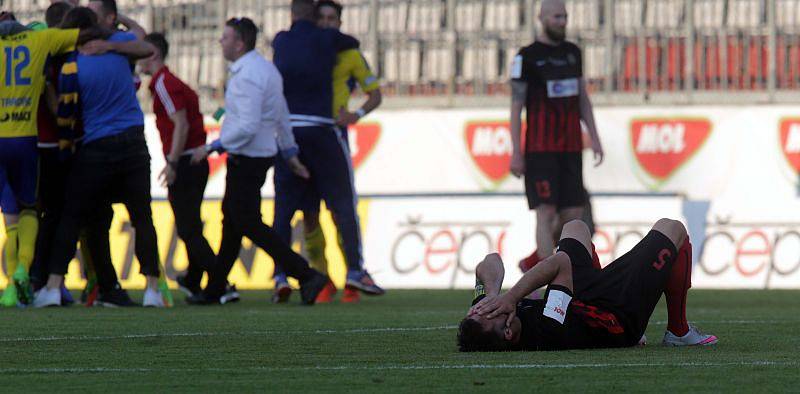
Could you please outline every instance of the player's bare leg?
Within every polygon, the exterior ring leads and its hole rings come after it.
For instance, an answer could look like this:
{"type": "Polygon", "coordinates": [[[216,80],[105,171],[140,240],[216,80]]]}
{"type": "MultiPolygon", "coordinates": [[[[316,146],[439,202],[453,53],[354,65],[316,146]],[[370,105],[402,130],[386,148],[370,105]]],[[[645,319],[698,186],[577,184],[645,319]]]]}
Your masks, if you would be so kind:
{"type": "Polygon", "coordinates": [[[564,208],[558,211],[557,221],[554,227],[554,242],[557,242],[560,238],[562,229],[565,224],[572,221],[577,220],[581,220],[583,215],[584,209],[583,207],[567,207],[569,208],[564,208]]]}
{"type": "Polygon", "coordinates": [[[718,340],[717,336],[703,334],[689,324],[686,316],[687,294],[691,284],[692,256],[692,246],[685,228],[681,222],[668,219],[661,219],[653,226],[653,230],[660,232],[669,238],[673,243],[678,251],[678,255],[673,264],[670,273],[664,292],[666,298],[668,313],[668,326],[662,344],[670,346],[705,345],[711,345],[716,344],[718,340]]]}
{"type": "Polygon", "coordinates": [[[591,234],[587,225],[583,222],[579,220],[571,220],[564,224],[561,231],[560,239],[570,238],[579,241],[586,249],[591,256],[592,250],[591,234]]]}
{"type": "Polygon", "coordinates": [[[519,263],[519,268],[523,273],[528,271],[540,261],[545,258],[551,255],[555,246],[555,241],[553,238],[553,233],[558,221],[558,216],[556,206],[548,204],[542,204],[536,208],[536,237],[537,249],[529,256],[523,259],[519,263]]]}

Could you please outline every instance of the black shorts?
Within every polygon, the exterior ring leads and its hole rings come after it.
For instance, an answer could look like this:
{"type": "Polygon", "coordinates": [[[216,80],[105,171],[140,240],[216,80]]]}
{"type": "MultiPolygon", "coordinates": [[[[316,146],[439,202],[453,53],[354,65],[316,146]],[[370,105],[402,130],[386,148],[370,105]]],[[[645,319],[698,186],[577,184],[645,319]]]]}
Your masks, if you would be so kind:
{"type": "Polygon", "coordinates": [[[629,340],[634,344],[639,340],[644,333],[650,318],[666,287],[672,266],[678,254],[676,247],[669,238],[657,231],[650,231],[641,241],[628,252],[601,270],[592,267],[591,257],[584,246],[574,239],[562,239],[559,243],[559,250],[565,252],[570,258],[573,270],[573,285],[575,298],[587,304],[605,309],[615,314],[625,328],[629,340]]]}
{"type": "Polygon", "coordinates": [[[543,204],[554,205],[559,209],[583,206],[586,200],[586,195],[583,183],[582,168],[582,152],[538,152],[536,153],[526,153],[525,160],[525,188],[530,210],[534,209],[543,204]]]}

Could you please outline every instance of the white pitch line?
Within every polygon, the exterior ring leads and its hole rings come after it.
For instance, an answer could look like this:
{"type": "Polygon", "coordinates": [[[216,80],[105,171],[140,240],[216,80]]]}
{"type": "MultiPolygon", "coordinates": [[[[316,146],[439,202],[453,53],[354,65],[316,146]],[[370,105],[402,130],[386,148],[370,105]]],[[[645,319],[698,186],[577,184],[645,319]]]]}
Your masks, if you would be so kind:
{"type": "Polygon", "coordinates": [[[313,332],[318,334],[327,333],[358,333],[381,332],[392,332],[415,331],[427,331],[444,330],[455,329],[459,326],[455,325],[445,325],[441,326],[427,327],[395,328],[386,328],[364,329],[333,330],[318,330],[313,332]]]}
{"type": "Polygon", "coordinates": [[[243,335],[267,335],[272,334],[281,335],[304,334],[338,334],[361,333],[402,332],[427,331],[448,330],[458,328],[454,325],[442,325],[444,326],[422,327],[398,327],[376,328],[369,328],[338,330],[311,330],[282,331],[278,330],[270,331],[214,332],[161,333],[143,334],[136,334],[113,336],[57,336],[35,337],[0,338],[0,343],[31,342],[68,341],[77,341],[135,339],[178,337],[230,336],[243,335]]]}
{"type": "MultiPolygon", "coordinates": [[[[724,324],[728,325],[733,324],[789,324],[798,323],[798,320],[719,320],[715,321],[711,320],[690,320],[689,323],[710,324],[724,324]]],[[[651,325],[664,325],[668,323],[667,321],[652,321],[648,323],[651,325]]]]}
{"type": "Polygon", "coordinates": [[[65,374],[88,373],[193,373],[204,372],[240,372],[244,371],[261,372],[331,371],[381,371],[394,370],[398,371],[431,370],[516,369],[597,369],[620,368],[684,367],[710,368],[729,367],[791,367],[800,365],[798,362],[756,360],[754,361],[730,362],[716,363],[712,362],[656,363],[617,363],[551,364],[467,364],[445,365],[388,365],[366,366],[324,366],[302,367],[253,367],[231,368],[106,368],[102,367],[92,368],[0,368],[0,374],[65,374]]]}
{"type": "MultiPolygon", "coordinates": [[[[225,332],[194,332],[135,334],[111,336],[90,336],[86,335],[66,336],[24,337],[8,338],[0,338],[0,343],[42,342],[59,341],[87,341],[136,339],[182,337],[242,336],[265,335],[326,334],[382,333],[391,332],[410,332],[452,330],[456,329],[458,325],[443,325],[441,326],[418,327],[359,328],[355,329],[332,330],[292,330],[284,331],[280,330],[225,332]]],[[[733,320],[707,321],[701,320],[690,322],[702,324],[782,324],[796,323],[798,320],[733,320]]],[[[666,325],[667,321],[652,321],[650,325],[666,325]]]]}

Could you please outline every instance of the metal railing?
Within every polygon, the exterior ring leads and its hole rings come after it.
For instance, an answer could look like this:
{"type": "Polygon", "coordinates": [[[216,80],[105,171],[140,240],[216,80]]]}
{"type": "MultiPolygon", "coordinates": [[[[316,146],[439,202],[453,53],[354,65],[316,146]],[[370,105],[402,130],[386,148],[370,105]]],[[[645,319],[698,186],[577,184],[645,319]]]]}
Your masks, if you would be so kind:
{"type": "MultiPolygon", "coordinates": [[[[570,38],[584,49],[584,72],[596,103],[800,102],[800,80],[800,0],[567,0],[570,38]]],[[[539,0],[345,0],[343,30],[360,38],[365,56],[382,80],[386,95],[418,98],[445,105],[476,99],[506,101],[508,65],[517,51],[537,37],[539,0]]],[[[171,43],[170,67],[210,101],[219,99],[227,72],[217,41],[226,18],[243,15],[252,18],[263,32],[258,47],[269,57],[271,37],[290,25],[289,0],[117,0],[121,11],[138,20],[149,30],[166,32],[171,43]]],[[[4,9],[14,10],[21,19],[41,19],[49,0],[0,0],[4,9]]]]}

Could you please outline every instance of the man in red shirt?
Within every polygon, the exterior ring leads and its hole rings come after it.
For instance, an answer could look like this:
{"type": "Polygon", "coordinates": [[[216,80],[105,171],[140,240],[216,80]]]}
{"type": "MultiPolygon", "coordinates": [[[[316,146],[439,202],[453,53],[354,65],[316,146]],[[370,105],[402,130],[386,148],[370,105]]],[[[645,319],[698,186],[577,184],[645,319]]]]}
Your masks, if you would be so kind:
{"type": "Polygon", "coordinates": [[[553,254],[556,239],[564,223],[581,218],[586,197],[583,185],[581,120],[585,125],[591,138],[591,147],[594,152],[596,166],[602,162],[603,150],[596,129],[591,102],[586,91],[586,85],[582,72],[582,58],[580,49],[574,44],[565,40],[567,16],[563,0],[543,0],[539,18],[544,31],[534,43],[521,49],[513,63],[511,73],[512,100],[510,121],[513,145],[511,171],[516,177],[524,176],[529,207],[536,211],[536,235],[537,251],[519,263],[524,273],[541,260],[553,254]],[[521,147],[521,113],[524,106],[527,111],[527,128],[524,151],[521,147]]]}
{"type": "Polygon", "coordinates": [[[200,211],[209,174],[209,167],[207,159],[195,164],[190,161],[194,150],[205,146],[206,136],[198,96],[192,89],[172,73],[164,63],[170,46],[162,33],[150,33],[144,39],[155,46],[156,50],[153,56],[140,62],[140,67],[144,73],[151,76],[149,88],[153,98],[153,111],[156,116],[156,124],[160,134],[167,164],[161,173],[160,178],[168,187],[170,203],[173,209],[178,234],[185,244],[189,261],[187,273],[176,278],[181,290],[190,296],[199,292],[203,273],[214,264],[215,255],[204,235],[200,211]]]}

